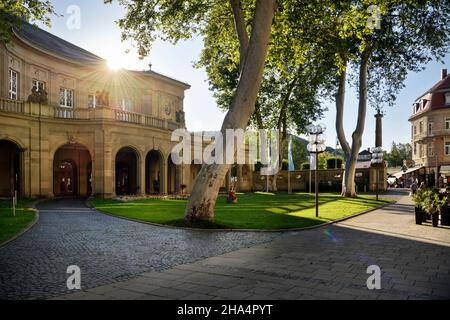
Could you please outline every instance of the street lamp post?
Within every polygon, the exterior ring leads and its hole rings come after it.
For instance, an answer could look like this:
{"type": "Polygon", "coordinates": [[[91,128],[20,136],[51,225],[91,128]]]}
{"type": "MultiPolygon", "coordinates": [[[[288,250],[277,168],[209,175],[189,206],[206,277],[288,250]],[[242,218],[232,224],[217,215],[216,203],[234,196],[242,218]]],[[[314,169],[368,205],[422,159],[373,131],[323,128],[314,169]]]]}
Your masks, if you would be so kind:
{"type": "Polygon", "coordinates": [[[378,201],[379,197],[379,170],[380,166],[384,163],[383,156],[384,156],[383,151],[381,147],[376,147],[372,149],[372,158],[371,163],[374,168],[375,166],[376,174],[376,201],[378,201]]]}
{"type": "MultiPolygon", "coordinates": [[[[315,212],[315,216],[318,217],[318,155],[324,152],[326,147],[325,144],[326,139],[323,133],[326,129],[326,125],[320,124],[318,125],[311,125],[307,127],[309,135],[309,143],[307,149],[310,153],[315,155],[315,212]]],[[[312,169],[310,166],[310,170],[312,169]]]]}

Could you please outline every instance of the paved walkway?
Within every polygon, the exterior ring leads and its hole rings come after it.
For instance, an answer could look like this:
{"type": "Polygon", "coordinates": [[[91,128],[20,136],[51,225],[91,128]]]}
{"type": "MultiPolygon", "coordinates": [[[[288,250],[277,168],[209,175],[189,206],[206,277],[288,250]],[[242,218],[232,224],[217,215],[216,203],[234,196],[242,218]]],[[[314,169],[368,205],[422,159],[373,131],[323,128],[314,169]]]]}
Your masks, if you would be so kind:
{"type": "Polygon", "coordinates": [[[190,263],[179,265],[160,272],[147,272],[128,280],[85,290],[56,298],[59,299],[450,299],[450,230],[415,225],[412,203],[408,197],[402,197],[397,204],[333,225],[296,233],[291,236],[278,238],[271,242],[257,245],[190,263]],[[378,265],[381,269],[381,290],[368,290],[366,284],[368,276],[366,270],[369,265],[378,265]]]}
{"type": "Polygon", "coordinates": [[[134,222],[108,216],[85,207],[83,200],[66,199],[42,203],[38,206],[40,214],[39,222],[29,231],[17,239],[0,248],[0,299],[38,299],[54,297],[68,292],[66,282],[68,276],[66,272],[69,265],[76,265],[81,268],[83,289],[104,285],[131,278],[145,272],[156,271],[218,255],[252,245],[269,241],[282,235],[273,233],[201,232],[163,228],[134,222]]]}

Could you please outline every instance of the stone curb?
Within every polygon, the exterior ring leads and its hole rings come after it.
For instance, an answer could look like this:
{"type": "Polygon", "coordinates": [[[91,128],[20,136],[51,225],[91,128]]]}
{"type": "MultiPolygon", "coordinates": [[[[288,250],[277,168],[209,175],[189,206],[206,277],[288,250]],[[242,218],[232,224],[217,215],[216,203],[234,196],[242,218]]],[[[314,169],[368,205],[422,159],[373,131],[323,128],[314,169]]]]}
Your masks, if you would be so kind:
{"type": "Polygon", "coordinates": [[[37,204],[46,200],[48,199],[37,199],[31,204],[30,208],[34,210],[35,212],[35,216],[32,222],[30,222],[28,226],[15,235],[11,238],[8,239],[1,243],[0,244],[0,248],[1,248],[14,241],[27,232],[36,225],[39,219],[39,211],[36,207],[37,204]]]}
{"type": "Polygon", "coordinates": [[[393,205],[397,203],[396,201],[374,208],[332,221],[323,223],[316,225],[308,227],[299,228],[279,229],[232,229],[234,228],[226,229],[208,229],[185,227],[179,227],[155,223],[121,216],[116,215],[100,210],[94,208],[89,202],[90,198],[85,201],[87,207],[98,212],[102,214],[121,219],[135,222],[149,225],[171,229],[184,230],[198,231],[203,232],[265,232],[273,232],[282,233],[311,230],[319,228],[334,224],[360,216],[371,212],[377,210],[393,205]]]}

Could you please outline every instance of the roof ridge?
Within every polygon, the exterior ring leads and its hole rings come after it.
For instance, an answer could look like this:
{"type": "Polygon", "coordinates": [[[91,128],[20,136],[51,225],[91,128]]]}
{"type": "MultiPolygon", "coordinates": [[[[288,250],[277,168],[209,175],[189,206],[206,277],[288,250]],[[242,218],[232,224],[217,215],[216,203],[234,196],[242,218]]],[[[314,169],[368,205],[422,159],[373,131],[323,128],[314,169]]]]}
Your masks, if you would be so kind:
{"type": "Polygon", "coordinates": [[[53,34],[45,30],[34,24],[31,24],[24,20],[21,26],[13,28],[15,34],[21,39],[27,41],[41,49],[48,51],[69,59],[85,61],[106,61],[105,59],[87,50],[76,45],[53,34]]]}

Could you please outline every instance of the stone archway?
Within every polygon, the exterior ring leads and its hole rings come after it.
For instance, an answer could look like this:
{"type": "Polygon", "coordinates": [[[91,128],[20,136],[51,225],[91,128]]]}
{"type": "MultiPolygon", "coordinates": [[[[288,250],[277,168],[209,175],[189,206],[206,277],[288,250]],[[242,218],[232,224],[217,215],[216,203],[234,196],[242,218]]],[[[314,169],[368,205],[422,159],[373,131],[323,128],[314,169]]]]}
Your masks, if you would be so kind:
{"type": "Polygon", "coordinates": [[[22,169],[22,151],[18,144],[12,141],[8,140],[0,140],[0,155],[1,153],[0,162],[0,197],[13,197],[16,190],[19,197],[22,195],[22,180],[23,176],[22,169]]]}
{"type": "Polygon", "coordinates": [[[162,153],[156,150],[152,150],[147,154],[146,159],[145,168],[146,190],[145,190],[147,194],[158,194],[162,193],[162,176],[164,168],[163,165],[163,158],[162,153]]]}
{"type": "Polygon", "coordinates": [[[129,147],[124,147],[119,150],[116,155],[115,162],[115,190],[117,195],[134,195],[139,193],[138,176],[138,157],[137,153],[133,148],[129,147]]]}
{"type": "Polygon", "coordinates": [[[178,177],[178,169],[177,167],[172,160],[171,154],[170,153],[167,162],[167,193],[170,194],[174,194],[178,192],[179,192],[178,177]]]}
{"type": "Polygon", "coordinates": [[[92,161],[90,153],[86,147],[80,144],[70,144],[70,143],[62,146],[56,150],[53,160],[53,192],[55,196],[90,196],[92,189],[92,161]]]}

